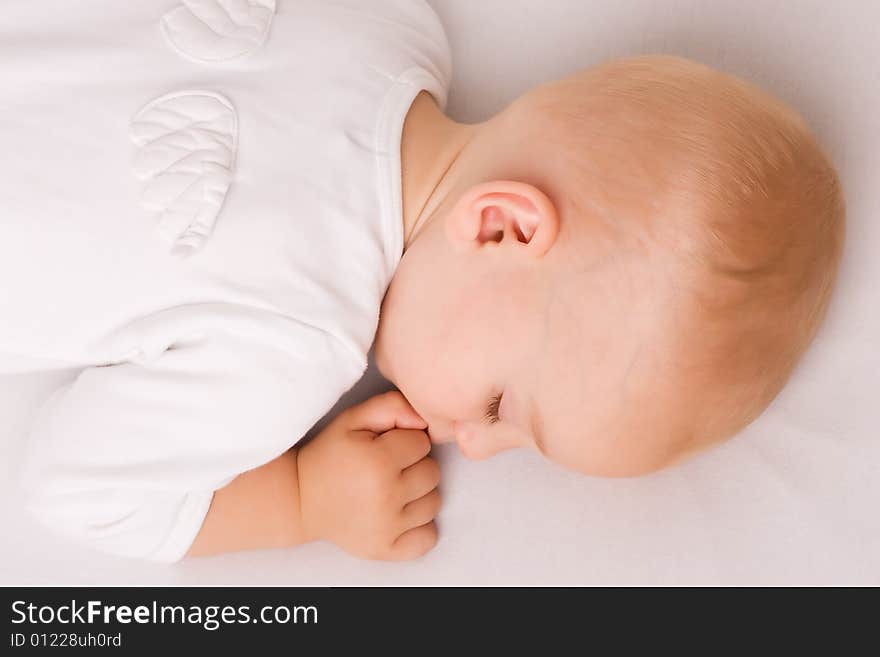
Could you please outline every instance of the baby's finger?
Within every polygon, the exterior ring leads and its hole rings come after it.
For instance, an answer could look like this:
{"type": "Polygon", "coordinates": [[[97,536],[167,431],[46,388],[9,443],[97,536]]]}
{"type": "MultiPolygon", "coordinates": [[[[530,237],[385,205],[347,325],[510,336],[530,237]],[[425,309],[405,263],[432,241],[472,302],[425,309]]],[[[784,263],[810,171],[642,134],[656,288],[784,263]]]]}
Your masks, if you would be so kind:
{"type": "Polygon", "coordinates": [[[424,429],[428,426],[424,419],[419,416],[402,394],[397,391],[390,391],[371,398],[360,404],[350,408],[343,414],[349,429],[356,430],[368,430],[378,434],[395,428],[424,429]]]}
{"type": "Polygon", "coordinates": [[[426,495],[410,502],[404,508],[402,513],[405,528],[409,528],[423,525],[433,520],[439,512],[441,505],[441,499],[439,491],[436,488],[426,495]]]}
{"type": "Polygon", "coordinates": [[[403,470],[423,459],[430,452],[431,442],[426,433],[420,430],[400,429],[392,429],[375,438],[376,442],[384,444],[387,448],[395,465],[403,470]]]}
{"type": "Polygon", "coordinates": [[[401,475],[401,482],[403,499],[407,502],[420,498],[432,491],[440,484],[440,469],[436,460],[427,457],[404,470],[401,475]]]}
{"type": "Polygon", "coordinates": [[[391,549],[391,558],[395,560],[405,560],[414,559],[423,555],[435,546],[437,542],[437,530],[435,522],[432,522],[407,530],[396,539],[391,549]]]}

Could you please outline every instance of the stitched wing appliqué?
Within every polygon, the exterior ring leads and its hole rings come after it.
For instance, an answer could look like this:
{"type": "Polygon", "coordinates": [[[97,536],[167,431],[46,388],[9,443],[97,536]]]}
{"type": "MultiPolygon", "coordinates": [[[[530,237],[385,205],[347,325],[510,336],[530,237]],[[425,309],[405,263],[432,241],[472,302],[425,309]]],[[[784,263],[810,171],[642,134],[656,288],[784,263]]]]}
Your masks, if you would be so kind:
{"type": "Polygon", "coordinates": [[[162,31],[169,42],[180,54],[200,62],[217,62],[242,56],[256,50],[266,41],[276,9],[276,0],[182,0],[182,4],[165,14],[161,20],[162,31]]]}
{"type": "Polygon", "coordinates": [[[142,198],[144,207],[157,215],[159,234],[173,245],[172,252],[179,255],[188,255],[201,247],[211,233],[231,182],[237,147],[238,125],[236,112],[229,100],[219,94],[208,91],[181,91],[157,98],[140,110],[131,122],[130,137],[139,148],[134,160],[134,171],[137,177],[145,181],[142,198]]]}

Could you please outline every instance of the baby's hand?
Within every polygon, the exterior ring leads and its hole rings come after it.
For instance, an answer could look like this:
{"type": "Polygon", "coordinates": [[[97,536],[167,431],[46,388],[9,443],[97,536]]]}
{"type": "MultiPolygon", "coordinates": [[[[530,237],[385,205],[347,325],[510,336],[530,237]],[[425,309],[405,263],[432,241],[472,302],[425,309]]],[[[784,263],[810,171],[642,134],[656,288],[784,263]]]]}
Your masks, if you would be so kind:
{"type": "Polygon", "coordinates": [[[297,456],[302,520],[308,538],[330,540],[355,556],[371,559],[404,560],[422,556],[437,543],[437,531],[433,520],[440,508],[440,497],[436,489],[439,482],[439,468],[436,461],[428,457],[430,441],[425,431],[426,424],[399,392],[389,392],[372,398],[343,412],[312,440],[300,449],[297,456]]]}

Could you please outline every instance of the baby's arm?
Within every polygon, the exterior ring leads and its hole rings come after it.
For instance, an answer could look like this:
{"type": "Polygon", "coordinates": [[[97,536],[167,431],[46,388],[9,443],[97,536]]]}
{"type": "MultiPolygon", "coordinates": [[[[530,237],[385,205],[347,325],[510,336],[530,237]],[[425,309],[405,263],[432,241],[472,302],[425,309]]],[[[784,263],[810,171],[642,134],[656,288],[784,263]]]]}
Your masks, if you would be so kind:
{"type": "Polygon", "coordinates": [[[356,556],[379,559],[411,559],[426,553],[436,542],[436,530],[433,520],[441,505],[438,492],[439,472],[436,462],[426,456],[431,448],[424,422],[398,392],[382,394],[344,412],[305,446],[292,449],[271,462],[243,474],[214,494],[210,509],[188,555],[196,556],[253,548],[293,546],[316,539],[329,539],[356,556]]]}
{"type": "Polygon", "coordinates": [[[201,556],[247,549],[289,547],[308,542],[302,522],[297,471],[297,450],[294,448],[266,464],[240,475],[225,487],[214,492],[209,510],[195,540],[186,556],[201,556]]]}
{"type": "MultiPolygon", "coordinates": [[[[176,561],[188,552],[208,512],[214,492],[230,485],[238,476],[270,462],[286,452],[348,387],[352,372],[334,374],[346,365],[319,334],[302,348],[301,355],[237,334],[216,330],[202,340],[180,343],[150,358],[83,370],[73,381],[57,390],[38,412],[25,445],[22,479],[25,505],[41,523],[80,542],[110,553],[161,561],[176,561]]],[[[251,506],[251,512],[266,512],[267,506],[251,506]]]]}

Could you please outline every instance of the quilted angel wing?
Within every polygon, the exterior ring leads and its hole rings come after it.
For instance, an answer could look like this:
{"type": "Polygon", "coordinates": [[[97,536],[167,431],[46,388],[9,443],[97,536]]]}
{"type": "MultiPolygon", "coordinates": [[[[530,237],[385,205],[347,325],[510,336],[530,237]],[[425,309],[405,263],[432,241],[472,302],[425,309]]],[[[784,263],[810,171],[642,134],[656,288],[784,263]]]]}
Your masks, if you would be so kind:
{"type": "Polygon", "coordinates": [[[266,41],[276,9],[276,0],[182,0],[182,4],[165,14],[161,20],[162,32],[173,47],[184,56],[200,62],[217,62],[245,55],[260,47],[266,41]]]}
{"type": "Polygon", "coordinates": [[[231,182],[237,148],[238,122],[235,110],[229,100],[213,91],[182,91],[159,97],[148,104],[131,120],[130,137],[139,148],[134,160],[134,174],[145,182],[142,198],[144,207],[158,216],[159,234],[173,245],[172,252],[179,255],[188,255],[201,247],[212,232],[231,182]]]}

